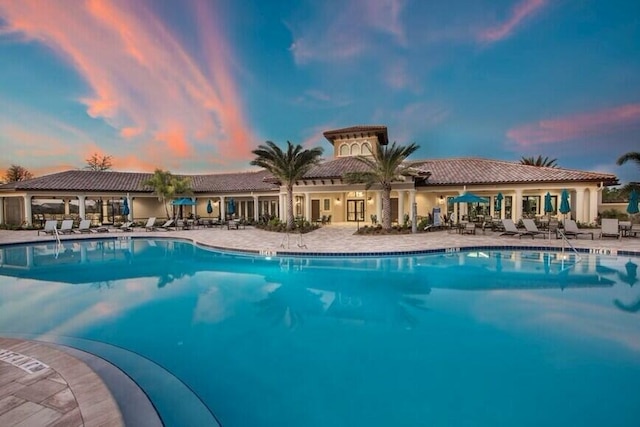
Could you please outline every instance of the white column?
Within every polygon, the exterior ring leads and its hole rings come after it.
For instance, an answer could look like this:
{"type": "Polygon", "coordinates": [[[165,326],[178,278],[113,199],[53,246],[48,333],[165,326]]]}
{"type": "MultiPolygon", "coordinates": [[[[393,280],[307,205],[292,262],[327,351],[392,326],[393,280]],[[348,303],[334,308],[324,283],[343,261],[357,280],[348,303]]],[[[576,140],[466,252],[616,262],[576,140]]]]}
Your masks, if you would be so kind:
{"type": "Polygon", "coordinates": [[[64,204],[64,214],[65,218],[68,218],[70,215],[70,201],[69,199],[65,199],[63,200],[64,204]]]}
{"type": "Polygon", "coordinates": [[[281,221],[287,221],[287,211],[286,200],[287,198],[286,193],[280,193],[279,196],[279,217],[281,221]]]}
{"type": "Polygon", "coordinates": [[[4,197],[0,197],[0,224],[4,224],[4,197]]]}
{"type": "Polygon", "coordinates": [[[575,190],[576,197],[575,202],[575,206],[571,207],[575,210],[575,220],[579,222],[586,222],[586,215],[584,203],[584,188],[579,188],[575,190]]]}
{"type": "Polygon", "coordinates": [[[514,196],[512,209],[513,213],[513,218],[514,222],[518,223],[518,222],[522,217],[522,189],[517,189],[515,190],[515,194],[514,196]]]}
{"type": "Polygon", "coordinates": [[[80,220],[84,220],[86,215],[85,202],[86,196],[82,195],[80,195],[79,197],[78,195],[79,209],[79,214],[80,220]]]}
{"type": "Polygon", "coordinates": [[[130,195],[129,192],[126,197],[128,202],[129,210],[129,214],[126,219],[128,221],[133,221],[134,216],[134,212],[133,199],[130,195]]]}
{"type": "Polygon", "coordinates": [[[254,208],[254,214],[253,214],[255,222],[256,221],[258,221],[259,217],[259,197],[255,195],[253,196],[254,208]]]}
{"type": "Polygon", "coordinates": [[[592,187],[589,192],[589,214],[587,220],[590,224],[595,224],[598,213],[598,201],[601,196],[601,192],[596,189],[592,187]]]}
{"type": "MultiPolygon", "coordinates": [[[[398,191],[398,220],[397,218],[398,224],[402,224],[404,220],[404,200],[405,192],[403,191],[398,191]]],[[[393,222],[393,217],[392,220],[393,222]]]]}
{"type": "Polygon", "coordinates": [[[305,220],[310,221],[312,220],[311,215],[311,205],[310,194],[307,192],[304,193],[304,214],[305,220]]]}
{"type": "Polygon", "coordinates": [[[415,225],[416,223],[416,215],[417,215],[414,211],[413,207],[416,200],[415,201],[416,195],[416,191],[414,190],[409,190],[408,195],[409,193],[409,209],[411,209],[410,215],[410,219],[412,223],[412,228],[414,223],[415,225]]]}
{"type": "Polygon", "coordinates": [[[24,203],[24,213],[25,217],[24,219],[27,225],[32,226],[32,206],[31,208],[32,196],[30,195],[26,195],[23,197],[24,203]]]}
{"type": "Polygon", "coordinates": [[[225,198],[224,196],[220,196],[219,206],[220,218],[222,221],[226,220],[226,209],[225,198]]]}

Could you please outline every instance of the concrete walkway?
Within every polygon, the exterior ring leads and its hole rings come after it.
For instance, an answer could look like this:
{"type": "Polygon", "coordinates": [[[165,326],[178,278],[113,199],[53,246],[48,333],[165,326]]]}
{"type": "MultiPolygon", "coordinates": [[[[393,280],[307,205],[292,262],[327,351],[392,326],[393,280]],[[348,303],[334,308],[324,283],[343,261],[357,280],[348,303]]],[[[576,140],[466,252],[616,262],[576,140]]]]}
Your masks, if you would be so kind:
{"type": "Polygon", "coordinates": [[[117,405],[110,392],[99,376],[84,363],[71,355],[52,346],[41,343],[5,338],[0,338],[0,426],[13,427],[57,426],[61,427],[92,426],[123,426],[124,422],[117,405]]]}

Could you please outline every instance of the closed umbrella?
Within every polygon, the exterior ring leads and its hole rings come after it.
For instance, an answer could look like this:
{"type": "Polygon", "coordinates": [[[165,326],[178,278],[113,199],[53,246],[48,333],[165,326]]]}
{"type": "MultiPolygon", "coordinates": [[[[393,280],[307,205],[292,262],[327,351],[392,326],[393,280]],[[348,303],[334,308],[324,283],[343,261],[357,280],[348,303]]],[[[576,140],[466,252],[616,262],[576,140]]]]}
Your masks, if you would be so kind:
{"type": "Polygon", "coordinates": [[[571,210],[569,203],[569,194],[567,190],[565,189],[564,188],[561,194],[561,201],[559,209],[559,212],[563,214],[564,216],[565,221],[566,219],[566,214],[570,212],[571,210]]]}
{"type": "Polygon", "coordinates": [[[501,212],[502,206],[502,202],[504,198],[503,194],[500,192],[499,192],[496,197],[496,201],[495,208],[496,211],[501,212]]]}
{"type": "MultiPolygon", "coordinates": [[[[550,215],[552,211],[553,213],[553,206],[551,200],[551,195],[548,191],[545,196],[544,207],[544,212],[548,214],[548,220],[550,224],[550,215]]],[[[550,239],[551,228],[552,227],[548,226],[549,232],[549,237],[550,239]]]]}
{"type": "Polygon", "coordinates": [[[124,198],[123,202],[122,211],[122,215],[126,217],[129,215],[130,211],[127,198],[124,198]]]}
{"type": "Polygon", "coordinates": [[[551,199],[551,195],[548,191],[545,196],[544,208],[544,212],[549,214],[554,211],[551,199]]]}
{"type": "Polygon", "coordinates": [[[206,209],[208,214],[211,215],[213,211],[212,203],[210,199],[209,198],[208,203],[206,209]]]}
{"type": "Polygon", "coordinates": [[[227,213],[230,215],[234,215],[235,213],[235,203],[234,199],[230,198],[227,204],[227,213]]]}
{"type": "Polygon", "coordinates": [[[635,214],[639,213],[638,202],[639,204],[638,193],[633,188],[629,196],[629,202],[627,208],[627,212],[630,214],[635,214]]]}

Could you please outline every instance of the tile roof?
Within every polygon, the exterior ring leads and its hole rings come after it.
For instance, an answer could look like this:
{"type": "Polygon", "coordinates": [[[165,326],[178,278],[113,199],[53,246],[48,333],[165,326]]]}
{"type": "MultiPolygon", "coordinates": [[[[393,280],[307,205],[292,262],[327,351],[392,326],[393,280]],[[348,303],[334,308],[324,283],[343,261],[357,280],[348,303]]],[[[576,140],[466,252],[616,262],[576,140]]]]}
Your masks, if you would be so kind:
{"type": "MultiPolygon", "coordinates": [[[[501,183],[505,184],[569,182],[603,182],[607,185],[614,185],[618,183],[616,176],[612,174],[557,168],[530,166],[514,162],[476,158],[456,158],[450,159],[417,160],[408,162],[416,169],[432,173],[426,181],[426,185],[460,185],[501,183]]],[[[80,170],[74,170],[52,174],[28,180],[0,185],[0,190],[55,191],[151,192],[152,188],[143,186],[144,182],[153,175],[149,173],[109,172],[100,172],[80,170]]],[[[178,175],[191,178],[194,193],[221,193],[273,191],[278,189],[270,173],[264,170],[260,171],[201,175],[178,175]]],[[[305,175],[303,179],[340,179],[347,171],[364,171],[367,167],[353,157],[343,157],[321,163],[313,168],[305,175]]]]}
{"type": "MultiPolygon", "coordinates": [[[[138,173],[106,171],[102,172],[79,170],[71,170],[17,182],[0,185],[0,190],[53,191],[97,191],[120,192],[152,192],[152,188],[142,184],[153,175],[149,173],[138,173]]],[[[249,191],[268,191],[278,189],[276,185],[266,182],[265,178],[271,175],[266,171],[262,170],[255,172],[247,172],[201,175],[177,175],[183,177],[190,177],[192,181],[192,188],[195,193],[211,192],[226,193],[249,191]]]]}
{"type": "Polygon", "coordinates": [[[444,185],[509,183],[568,182],[584,181],[597,182],[603,182],[609,185],[617,184],[617,177],[613,174],[584,171],[568,169],[525,165],[516,162],[512,162],[479,158],[455,158],[451,159],[418,160],[410,163],[415,167],[432,173],[426,183],[428,185],[444,185]]]}
{"type": "Polygon", "coordinates": [[[335,139],[338,137],[351,136],[349,135],[358,136],[365,134],[372,133],[376,134],[381,145],[388,145],[388,134],[386,126],[378,125],[360,125],[340,129],[330,130],[323,132],[323,136],[330,142],[333,144],[335,139]]]}

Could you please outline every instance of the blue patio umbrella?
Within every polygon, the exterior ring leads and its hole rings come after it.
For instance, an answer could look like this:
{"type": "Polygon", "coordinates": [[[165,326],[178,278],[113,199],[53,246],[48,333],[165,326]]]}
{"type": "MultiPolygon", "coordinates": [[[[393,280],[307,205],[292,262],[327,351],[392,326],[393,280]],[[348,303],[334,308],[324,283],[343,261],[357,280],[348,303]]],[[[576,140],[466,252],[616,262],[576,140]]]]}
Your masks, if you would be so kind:
{"type": "Polygon", "coordinates": [[[468,192],[463,193],[463,194],[453,198],[452,201],[455,203],[488,203],[488,199],[483,197],[481,197],[469,192],[468,192]]]}
{"type": "Polygon", "coordinates": [[[503,194],[500,192],[499,192],[496,197],[496,199],[495,210],[500,211],[501,211],[502,206],[502,202],[504,198],[503,194]]]}
{"type": "Polygon", "coordinates": [[[190,198],[179,198],[181,199],[177,199],[173,200],[171,204],[174,206],[193,206],[197,203],[190,198]]]}
{"type": "Polygon", "coordinates": [[[124,216],[128,216],[130,212],[130,211],[127,198],[124,198],[123,202],[122,211],[122,215],[124,216]]]}
{"type": "Polygon", "coordinates": [[[551,200],[551,195],[548,191],[545,196],[544,205],[544,212],[546,213],[550,213],[554,211],[553,206],[551,200]]]}
{"type": "Polygon", "coordinates": [[[235,202],[232,198],[228,200],[227,205],[227,212],[229,215],[233,215],[235,212],[235,202]]]}
{"type": "Polygon", "coordinates": [[[633,188],[629,196],[629,201],[626,211],[630,214],[635,214],[639,213],[638,203],[639,205],[638,193],[633,188]]]}
{"type": "Polygon", "coordinates": [[[569,203],[569,194],[567,190],[563,189],[561,196],[561,201],[559,209],[560,212],[565,215],[571,211],[571,209],[569,203]]]}
{"type": "Polygon", "coordinates": [[[208,214],[211,215],[213,211],[212,203],[210,199],[209,198],[208,203],[206,209],[208,214]]]}

